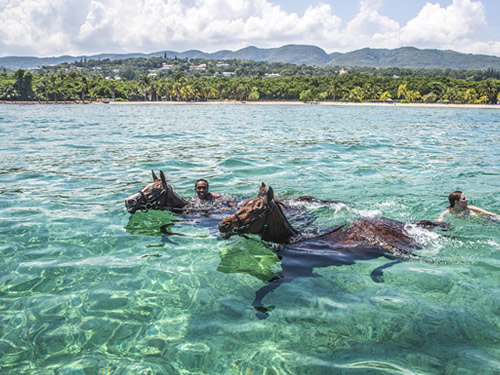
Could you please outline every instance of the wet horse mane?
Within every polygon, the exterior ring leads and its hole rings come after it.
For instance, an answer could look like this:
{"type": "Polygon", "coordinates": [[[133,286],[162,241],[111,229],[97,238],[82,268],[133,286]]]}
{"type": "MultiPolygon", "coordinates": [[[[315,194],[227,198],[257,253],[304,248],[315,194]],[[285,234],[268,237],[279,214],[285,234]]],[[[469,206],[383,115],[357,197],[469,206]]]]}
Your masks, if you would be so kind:
{"type": "Polygon", "coordinates": [[[299,231],[293,227],[282,210],[287,208],[285,204],[277,199],[274,195],[272,187],[267,188],[265,184],[262,183],[258,193],[257,197],[263,200],[268,210],[267,226],[261,234],[262,239],[267,241],[278,242],[288,242],[289,238],[291,238],[299,234],[299,231]],[[284,241],[278,241],[274,240],[275,236],[282,238],[282,233],[275,233],[271,232],[274,228],[273,226],[270,230],[269,226],[270,216],[273,215],[273,207],[276,207],[278,215],[277,215],[282,222],[281,223],[276,221],[271,220],[271,224],[280,226],[281,224],[288,238],[284,241]]]}

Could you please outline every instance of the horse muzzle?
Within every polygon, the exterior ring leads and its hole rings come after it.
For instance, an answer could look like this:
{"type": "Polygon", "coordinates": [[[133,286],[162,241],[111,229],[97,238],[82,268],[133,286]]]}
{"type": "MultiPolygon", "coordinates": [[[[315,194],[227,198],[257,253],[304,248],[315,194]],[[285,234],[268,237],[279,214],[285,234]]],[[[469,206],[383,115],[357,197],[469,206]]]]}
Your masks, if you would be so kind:
{"type": "Polygon", "coordinates": [[[223,220],[219,222],[218,227],[221,237],[226,240],[227,239],[228,239],[234,234],[232,225],[229,221],[223,220]]]}
{"type": "Polygon", "coordinates": [[[125,201],[125,206],[127,210],[130,214],[134,214],[139,208],[139,201],[133,195],[132,197],[126,198],[125,201]]]}

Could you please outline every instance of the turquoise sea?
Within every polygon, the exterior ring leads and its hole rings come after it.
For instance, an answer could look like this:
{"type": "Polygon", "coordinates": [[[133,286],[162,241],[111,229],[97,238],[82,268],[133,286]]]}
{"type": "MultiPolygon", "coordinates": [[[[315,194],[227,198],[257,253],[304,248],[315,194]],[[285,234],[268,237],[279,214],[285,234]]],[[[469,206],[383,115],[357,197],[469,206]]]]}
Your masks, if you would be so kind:
{"type": "Polygon", "coordinates": [[[280,260],[267,244],[244,238],[220,239],[214,219],[187,219],[169,212],[153,211],[128,214],[123,200],[151,181],[151,170],[163,170],[176,191],[186,199],[194,194],[194,181],[202,176],[210,181],[210,190],[235,198],[255,196],[262,181],[273,187],[276,195],[286,199],[304,195],[345,201],[349,204],[303,204],[319,228],[351,221],[360,216],[382,216],[406,222],[436,218],[447,206],[447,196],[453,190],[463,190],[472,204],[500,214],[500,113],[497,109],[270,105],[4,105],[0,106],[0,374],[500,374],[500,223],[482,218],[450,217],[451,231],[413,231],[421,246],[420,256],[385,270],[385,283],[373,283],[369,272],[389,261],[381,258],[344,266],[315,268],[316,277],[295,279],[268,294],[263,303],[274,308],[267,319],[259,320],[251,306],[256,291],[280,270],[280,260]]]}

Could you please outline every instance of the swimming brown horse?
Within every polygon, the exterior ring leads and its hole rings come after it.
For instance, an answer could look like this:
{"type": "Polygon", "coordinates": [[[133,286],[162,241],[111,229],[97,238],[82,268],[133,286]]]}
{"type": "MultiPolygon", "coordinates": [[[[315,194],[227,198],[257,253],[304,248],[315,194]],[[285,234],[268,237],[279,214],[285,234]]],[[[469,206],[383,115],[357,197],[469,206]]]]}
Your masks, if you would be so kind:
{"type": "MultiPolygon", "coordinates": [[[[285,282],[289,282],[299,277],[313,277],[313,268],[335,265],[352,265],[358,260],[372,259],[383,256],[396,261],[378,268],[371,273],[372,279],[377,282],[383,281],[383,269],[400,262],[407,256],[412,255],[412,251],[419,248],[414,238],[409,235],[405,229],[405,223],[381,217],[375,218],[360,218],[348,225],[340,225],[329,230],[303,235],[290,224],[284,214],[280,203],[274,197],[273,189],[262,183],[257,196],[243,203],[240,209],[234,214],[220,221],[218,227],[221,235],[225,240],[235,234],[242,235],[247,233],[259,235],[263,240],[285,245],[277,253],[281,260],[282,271],[265,286],[256,292],[256,297],[252,304],[258,312],[257,317],[266,318],[268,310],[262,303],[263,298],[270,292],[285,282]]],[[[415,224],[428,229],[438,226],[443,227],[443,223],[436,223],[428,221],[422,221],[415,224]]]]}
{"type": "Polygon", "coordinates": [[[188,202],[182,198],[174,191],[172,186],[167,183],[164,172],[160,170],[160,177],[159,179],[153,170],[152,172],[153,182],[147,185],[140,191],[125,199],[125,205],[128,212],[132,214],[139,210],[160,209],[158,210],[166,209],[175,212],[181,212],[188,202]]]}

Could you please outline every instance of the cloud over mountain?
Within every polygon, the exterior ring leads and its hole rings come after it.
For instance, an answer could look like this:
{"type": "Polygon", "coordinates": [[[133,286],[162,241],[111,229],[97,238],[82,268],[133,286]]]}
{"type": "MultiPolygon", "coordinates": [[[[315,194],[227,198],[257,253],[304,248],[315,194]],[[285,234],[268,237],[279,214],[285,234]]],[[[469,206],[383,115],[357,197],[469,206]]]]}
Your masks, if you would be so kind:
{"type": "Polygon", "coordinates": [[[382,13],[383,0],[361,0],[357,14],[350,19],[341,19],[329,4],[323,3],[307,7],[303,14],[287,12],[271,0],[37,0],[0,1],[0,55],[37,55],[42,56],[107,52],[155,51],[165,49],[183,50],[194,49],[213,51],[224,49],[237,49],[252,45],[267,48],[291,43],[317,45],[329,52],[352,50],[365,47],[380,48],[396,48],[408,45],[424,48],[452,49],[463,52],[493,54],[500,55],[500,41],[481,41],[474,38],[477,29],[486,27],[485,8],[479,0],[454,0],[447,8],[437,4],[426,3],[417,15],[403,25],[382,13]]]}

